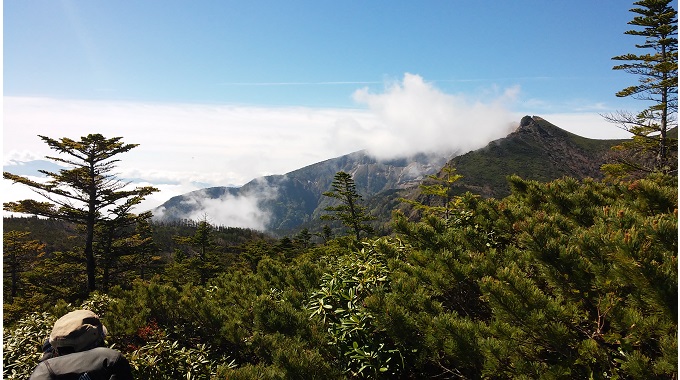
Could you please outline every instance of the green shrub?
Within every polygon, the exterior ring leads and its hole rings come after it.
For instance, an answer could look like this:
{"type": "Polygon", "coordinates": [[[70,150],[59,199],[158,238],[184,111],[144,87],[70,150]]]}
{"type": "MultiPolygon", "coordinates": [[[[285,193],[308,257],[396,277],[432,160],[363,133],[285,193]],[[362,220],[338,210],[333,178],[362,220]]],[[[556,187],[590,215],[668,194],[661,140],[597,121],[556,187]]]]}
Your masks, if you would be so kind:
{"type": "Polygon", "coordinates": [[[3,329],[3,379],[27,379],[33,371],[42,356],[42,346],[51,331],[53,325],[57,318],[49,313],[44,312],[42,313],[32,313],[16,322],[14,328],[10,329],[3,329]]]}
{"type": "MultiPolygon", "coordinates": [[[[133,377],[140,379],[160,380],[169,379],[178,379],[207,380],[212,378],[217,373],[218,365],[215,361],[210,359],[210,350],[208,346],[200,344],[193,348],[182,347],[177,341],[171,341],[164,336],[156,341],[149,343],[126,355],[133,370],[133,377]]],[[[231,361],[226,367],[233,367],[235,362],[231,361]]]]}
{"type": "Polygon", "coordinates": [[[387,337],[383,330],[379,329],[374,322],[375,317],[370,309],[366,308],[366,300],[375,293],[389,289],[390,282],[387,258],[377,247],[380,243],[385,244],[384,240],[377,240],[370,243],[365,243],[365,247],[348,253],[339,257],[329,271],[322,276],[320,289],[312,294],[308,306],[311,317],[320,318],[328,328],[330,340],[328,343],[337,349],[337,360],[341,363],[346,374],[355,377],[389,377],[397,375],[403,367],[401,351],[387,337]]]}

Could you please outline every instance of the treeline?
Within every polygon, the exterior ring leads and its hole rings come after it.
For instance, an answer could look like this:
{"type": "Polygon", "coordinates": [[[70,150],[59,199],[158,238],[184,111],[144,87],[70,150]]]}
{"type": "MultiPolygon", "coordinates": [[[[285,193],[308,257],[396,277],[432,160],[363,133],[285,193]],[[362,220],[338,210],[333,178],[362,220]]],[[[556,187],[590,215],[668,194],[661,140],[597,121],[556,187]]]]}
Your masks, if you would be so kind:
{"type": "MultiPolygon", "coordinates": [[[[338,378],[623,378],[628,379],[677,378],[677,207],[677,176],[654,175],[644,179],[615,183],[565,178],[547,184],[510,177],[511,195],[502,199],[483,199],[469,193],[449,198],[435,186],[425,190],[438,201],[411,205],[421,211],[416,219],[395,212],[392,236],[358,239],[352,234],[319,243],[302,236],[273,240],[250,231],[225,245],[217,244],[221,231],[199,221],[187,234],[168,233],[175,251],[149,277],[116,284],[105,294],[97,291],[84,300],[85,306],[101,314],[110,334],[106,340],[125,353],[139,378],[321,379],[338,378]]],[[[42,313],[26,313],[4,329],[3,378],[25,378],[39,358],[39,349],[57,315],[80,305],[57,300],[57,294],[45,291],[42,313]]],[[[44,276],[57,276],[58,272],[73,267],[44,268],[44,276]]]]}
{"type": "MultiPolygon", "coordinates": [[[[83,229],[76,224],[67,221],[34,217],[4,217],[3,222],[3,275],[4,308],[3,321],[5,325],[10,325],[17,319],[34,310],[41,310],[52,305],[60,299],[70,303],[81,303],[88,297],[89,293],[85,286],[85,268],[82,255],[84,236],[83,229]]],[[[143,250],[134,247],[117,257],[115,261],[109,260],[109,266],[100,265],[97,274],[98,282],[103,287],[98,290],[106,292],[109,288],[118,286],[124,289],[130,289],[135,279],[148,280],[154,277],[167,278],[171,271],[169,267],[185,258],[190,259],[195,253],[191,250],[192,238],[203,228],[208,228],[210,249],[217,269],[226,269],[237,257],[246,256],[250,246],[274,247],[277,240],[255,230],[212,225],[204,221],[181,220],[169,222],[158,222],[144,221],[141,225],[146,228],[150,238],[143,250]],[[104,269],[108,270],[108,280],[103,282],[104,269]]],[[[130,226],[125,236],[134,236],[136,226],[130,226]]],[[[103,261],[108,258],[98,255],[98,259],[103,261]]],[[[96,240],[95,249],[101,244],[96,240]]]]}

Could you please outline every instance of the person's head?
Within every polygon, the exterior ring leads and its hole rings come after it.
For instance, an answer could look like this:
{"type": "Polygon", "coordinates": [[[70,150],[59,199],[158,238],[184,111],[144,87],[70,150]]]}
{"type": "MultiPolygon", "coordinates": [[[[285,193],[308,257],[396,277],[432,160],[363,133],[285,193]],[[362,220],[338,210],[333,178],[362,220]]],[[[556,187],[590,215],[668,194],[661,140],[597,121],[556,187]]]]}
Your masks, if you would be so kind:
{"type": "Polygon", "coordinates": [[[66,314],[57,320],[50,335],[49,342],[57,352],[63,354],[88,350],[97,347],[102,343],[107,331],[96,314],[89,310],[77,310],[66,314]]]}

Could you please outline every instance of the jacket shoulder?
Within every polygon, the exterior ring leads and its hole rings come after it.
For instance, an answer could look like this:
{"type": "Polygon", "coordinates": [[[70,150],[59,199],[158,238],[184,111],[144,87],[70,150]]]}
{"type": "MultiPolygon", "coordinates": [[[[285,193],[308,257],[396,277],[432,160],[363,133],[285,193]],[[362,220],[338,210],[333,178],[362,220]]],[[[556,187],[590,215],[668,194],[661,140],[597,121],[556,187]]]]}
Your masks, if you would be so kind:
{"type": "Polygon", "coordinates": [[[70,378],[76,375],[87,373],[91,379],[109,379],[112,375],[116,375],[115,379],[131,379],[131,370],[128,362],[119,351],[104,347],[100,347],[85,351],[52,358],[42,362],[37,366],[29,380],[37,380],[57,378],[70,378]]]}

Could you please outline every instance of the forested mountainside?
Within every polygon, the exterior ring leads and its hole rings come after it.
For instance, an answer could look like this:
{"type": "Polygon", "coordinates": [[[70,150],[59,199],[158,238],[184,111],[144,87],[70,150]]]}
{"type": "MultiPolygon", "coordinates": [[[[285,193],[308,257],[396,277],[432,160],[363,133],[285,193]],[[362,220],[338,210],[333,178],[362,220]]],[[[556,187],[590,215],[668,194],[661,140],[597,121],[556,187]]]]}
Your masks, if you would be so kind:
{"type": "MultiPolygon", "coordinates": [[[[184,219],[200,210],[207,201],[225,197],[255,197],[259,208],[270,217],[266,227],[266,231],[279,236],[294,234],[302,228],[318,232],[322,226],[318,218],[331,201],[321,194],[329,190],[333,177],[339,170],[352,174],[358,191],[378,219],[376,225],[383,225],[389,221],[391,212],[399,197],[415,197],[419,183],[428,175],[437,173],[448,162],[464,177],[457,185],[460,193],[467,191],[487,197],[501,197],[510,193],[506,178],[514,173],[523,178],[545,181],[566,176],[577,178],[602,178],[600,168],[608,151],[619,140],[594,140],[575,135],[560,128],[539,117],[526,116],[521,121],[518,128],[506,137],[492,142],[483,148],[460,155],[444,156],[419,155],[411,158],[388,161],[379,161],[364,152],[358,152],[325,161],[282,175],[263,177],[252,181],[240,188],[214,187],[197,191],[172,198],[153,212],[159,220],[171,220],[184,219]]],[[[211,210],[205,210],[209,216],[211,210]]]]}
{"type": "MultiPolygon", "coordinates": [[[[17,217],[11,216],[3,218],[3,230],[29,233],[32,238],[38,239],[45,244],[43,251],[45,258],[50,258],[56,252],[64,252],[76,249],[80,247],[84,238],[83,231],[73,223],[61,220],[32,217],[17,217]]],[[[166,261],[171,259],[176,250],[180,248],[176,238],[191,236],[195,234],[200,222],[187,220],[162,223],[153,223],[150,228],[154,244],[154,254],[159,256],[166,261]]],[[[233,251],[237,251],[239,246],[259,240],[271,242],[276,241],[272,237],[263,233],[249,229],[229,227],[214,225],[212,229],[213,239],[217,245],[228,247],[233,251]]]]}

